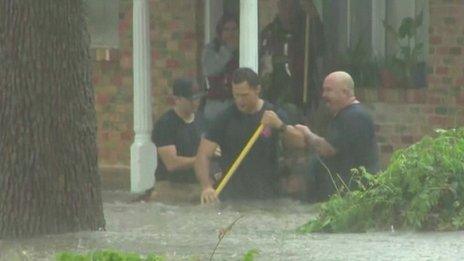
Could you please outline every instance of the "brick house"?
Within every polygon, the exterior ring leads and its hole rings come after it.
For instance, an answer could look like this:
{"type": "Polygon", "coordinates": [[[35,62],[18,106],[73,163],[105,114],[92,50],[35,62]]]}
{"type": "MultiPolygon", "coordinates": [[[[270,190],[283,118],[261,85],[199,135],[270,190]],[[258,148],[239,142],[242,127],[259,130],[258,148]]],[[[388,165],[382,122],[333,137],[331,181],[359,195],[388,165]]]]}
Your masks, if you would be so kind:
{"type": "MultiPolygon", "coordinates": [[[[432,133],[434,128],[448,128],[463,125],[464,118],[464,0],[424,0],[427,5],[426,11],[428,15],[426,44],[428,53],[426,57],[428,87],[418,89],[390,88],[357,88],[356,92],[361,101],[369,108],[377,125],[377,132],[380,144],[382,161],[385,166],[394,150],[412,144],[425,135],[432,133]]],[[[130,159],[130,147],[133,140],[133,124],[132,31],[132,0],[119,0],[116,10],[112,8],[113,28],[117,41],[109,45],[94,44],[92,50],[94,57],[93,82],[95,90],[98,127],[99,162],[102,169],[120,168],[128,171],[130,159]]],[[[201,48],[204,43],[204,9],[202,0],[150,0],[151,46],[153,119],[156,120],[169,106],[169,84],[173,78],[186,75],[192,76],[197,75],[201,48]]],[[[276,0],[259,0],[259,28],[271,21],[276,11],[276,0]]],[[[375,17],[375,11],[370,18],[375,17]]]]}

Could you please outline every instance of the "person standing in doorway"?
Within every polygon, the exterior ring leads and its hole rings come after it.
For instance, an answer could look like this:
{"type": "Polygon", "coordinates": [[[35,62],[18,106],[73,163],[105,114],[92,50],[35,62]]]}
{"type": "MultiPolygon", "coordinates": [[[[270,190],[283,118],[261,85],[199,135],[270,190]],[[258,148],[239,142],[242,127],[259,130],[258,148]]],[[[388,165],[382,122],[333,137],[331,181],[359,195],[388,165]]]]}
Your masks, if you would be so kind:
{"type": "Polygon", "coordinates": [[[202,59],[202,69],[204,77],[206,83],[207,93],[203,110],[205,121],[209,123],[226,108],[233,103],[232,99],[231,84],[232,73],[238,68],[238,26],[237,21],[234,16],[224,15],[218,22],[216,28],[216,36],[213,41],[207,44],[203,50],[202,59]]]}

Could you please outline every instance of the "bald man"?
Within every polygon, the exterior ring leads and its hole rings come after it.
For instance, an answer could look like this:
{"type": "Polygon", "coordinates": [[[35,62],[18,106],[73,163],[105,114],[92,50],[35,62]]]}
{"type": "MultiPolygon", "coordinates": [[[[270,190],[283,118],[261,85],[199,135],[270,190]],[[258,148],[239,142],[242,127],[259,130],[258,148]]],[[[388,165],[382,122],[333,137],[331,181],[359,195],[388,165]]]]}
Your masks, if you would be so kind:
{"type": "Polygon", "coordinates": [[[327,137],[321,137],[311,131],[309,127],[302,125],[296,125],[295,128],[299,130],[304,134],[306,147],[314,150],[317,156],[312,161],[310,170],[313,181],[312,190],[310,193],[313,201],[319,201],[327,199],[330,195],[336,192],[334,181],[340,189],[344,182],[350,189],[354,185],[351,181],[351,169],[363,166],[371,173],[379,172],[378,147],[376,140],[374,124],[372,119],[365,109],[356,98],[354,92],[354,83],[352,77],[347,73],[342,71],[338,71],[329,74],[323,82],[322,97],[330,110],[333,116],[329,124],[327,137]],[[339,180],[343,179],[343,183],[339,180]]]}

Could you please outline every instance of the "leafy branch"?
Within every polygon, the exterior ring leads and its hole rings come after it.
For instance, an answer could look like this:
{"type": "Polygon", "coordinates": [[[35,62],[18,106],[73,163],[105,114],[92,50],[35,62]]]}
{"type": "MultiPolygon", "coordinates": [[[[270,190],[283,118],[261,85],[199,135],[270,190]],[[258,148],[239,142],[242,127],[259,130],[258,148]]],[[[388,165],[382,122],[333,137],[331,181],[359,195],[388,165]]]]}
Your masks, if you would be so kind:
{"type": "Polygon", "coordinates": [[[377,175],[370,174],[361,168],[353,171],[353,179],[358,185],[358,190],[349,191],[343,194],[335,194],[326,202],[322,204],[318,217],[310,221],[298,229],[301,232],[364,232],[370,230],[388,230],[392,228],[422,230],[457,230],[464,229],[464,174],[464,128],[447,130],[437,130],[435,138],[425,137],[419,142],[405,149],[396,151],[393,155],[390,164],[386,170],[377,175]]]}
{"type": "Polygon", "coordinates": [[[221,228],[219,231],[218,236],[218,241],[210,256],[209,260],[211,261],[214,255],[222,240],[225,236],[226,234],[230,232],[232,228],[239,219],[243,218],[243,215],[238,216],[234,221],[225,228],[221,228]]]}

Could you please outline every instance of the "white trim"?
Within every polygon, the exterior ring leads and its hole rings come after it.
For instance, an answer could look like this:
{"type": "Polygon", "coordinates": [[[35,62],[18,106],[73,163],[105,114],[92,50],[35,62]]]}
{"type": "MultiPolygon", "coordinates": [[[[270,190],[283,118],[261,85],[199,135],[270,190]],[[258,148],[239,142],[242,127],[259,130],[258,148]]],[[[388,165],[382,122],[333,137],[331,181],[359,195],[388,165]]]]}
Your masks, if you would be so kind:
{"type": "Polygon", "coordinates": [[[204,44],[208,43],[212,41],[216,35],[216,26],[223,13],[223,0],[204,0],[205,10],[205,35],[204,44]]]}
{"type": "Polygon", "coordinates": [[[348,48],[352,45],[350,44],[351,42],[351,0],[347,0],[347,8],[346,25],[346,47],[348,48]]]}
{"type": "Polygon", "coordinates": [[[211,40],[211,0],[204,0],[204,41],[205,43],[209,43],[211,40]]]}
{"type": "Polygon", "coordinates": [[[429,50],[429,30],[428,26],[430,22],[429,7],[429,1],[427,0],[416,0],[415,5],[415,11],[416,15],[423,11],[423,20],[422,27],[418,30],[418,34],[419,40],[422,40],[423,45],[422,54],[419,60],[422,61],[427,62],[428,58],[429,50]]]}
{"type": "Polygon", "coordinates": [[[372,31],[371,35],[372,37],[371,41],[373,54],[376,57],[385,57],[385,46],[386,42],[385,33],[386,31],[384,25],[383,27],[383,22],[386,18],[386,0],[373,0],[372,3],[372,31]]]}

